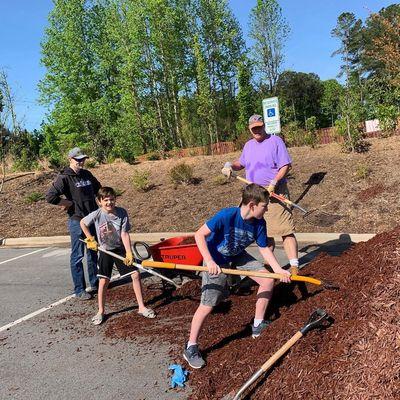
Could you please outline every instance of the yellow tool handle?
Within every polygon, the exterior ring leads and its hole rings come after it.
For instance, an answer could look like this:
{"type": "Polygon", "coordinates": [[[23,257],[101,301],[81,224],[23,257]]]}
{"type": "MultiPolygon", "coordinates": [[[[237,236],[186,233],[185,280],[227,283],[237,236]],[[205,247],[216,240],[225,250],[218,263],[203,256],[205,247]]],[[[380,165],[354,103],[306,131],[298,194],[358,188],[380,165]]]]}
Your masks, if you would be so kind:
{"type": "MultiPolygon", "coordinates": [[[[147,260],[142,260],[142,267],[155,268],[160,268],[173,269],[195,271],[208,271],[207,267],[180,264],[160,262],[147,260]]],[[[265,278],[276,279],[278,280],[282,278],[282,274],[271,273],[259,271],[252,271],[221,268],[221,272],[231,275],[235,275],[244,276],[265,278]]],[[[299,281],[311,283],[316,285],[320,285],[323,283],[319,280],[314,278],[296,275],[291,275],[291,281],[299,281]]]]}
{"type": "Polygon", "coordinates": [[[260,369],[261,369],[265,372],[269,370],[273,364],[287,352],[303,335],[300,331],[298,331],[275,353],[262,365],[260,369]]]}

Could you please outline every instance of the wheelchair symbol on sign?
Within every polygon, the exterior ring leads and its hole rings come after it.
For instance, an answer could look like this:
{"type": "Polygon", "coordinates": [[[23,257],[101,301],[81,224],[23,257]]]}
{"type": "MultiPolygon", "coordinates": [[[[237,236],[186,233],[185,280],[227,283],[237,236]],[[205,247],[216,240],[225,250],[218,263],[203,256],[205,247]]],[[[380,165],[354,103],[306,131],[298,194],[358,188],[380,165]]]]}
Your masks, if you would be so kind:
{"type": "Polygon", "coordinates": [[[275,108],[269,108],[271,109],[267,109],[267,117],[275,117],[276,113],[275,112],[275,108]]]}

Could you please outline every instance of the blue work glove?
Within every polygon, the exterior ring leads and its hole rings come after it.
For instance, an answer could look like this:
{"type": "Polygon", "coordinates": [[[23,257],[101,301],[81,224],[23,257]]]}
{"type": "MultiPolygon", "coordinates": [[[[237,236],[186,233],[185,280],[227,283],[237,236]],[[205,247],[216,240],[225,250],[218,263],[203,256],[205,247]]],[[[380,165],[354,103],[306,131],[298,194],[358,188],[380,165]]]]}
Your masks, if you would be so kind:
{"type": "Polygon", "coordinates": [[[182,387],[184,387],[184,383],[187,379],[188,371],[184,370],[181,365],[177,364],[171,364],[168,368],[169,370],[173,370],[174,372],[173,376],[171,378],[171,387],[174,388],[177,386],[182,387]]]}

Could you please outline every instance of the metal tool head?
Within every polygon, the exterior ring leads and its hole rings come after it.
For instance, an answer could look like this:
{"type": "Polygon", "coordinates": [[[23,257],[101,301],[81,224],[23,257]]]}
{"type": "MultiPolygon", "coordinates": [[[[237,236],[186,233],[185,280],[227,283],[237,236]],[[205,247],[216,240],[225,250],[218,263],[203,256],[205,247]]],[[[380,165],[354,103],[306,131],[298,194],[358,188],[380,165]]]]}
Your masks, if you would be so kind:
{"type": "Polygon", "coordinates": [[[316,209],[312,209],[312,210],[306,212],[303,216],[303,218],[307,220],[310,224],[323,227],[328,227],[333,225],[339,220],[343,218],[343,216],[342,215],[332,214],[316,209]]]}
{"type": "Polygon", "coordinates": [[[330,281],[325,281],[325,279],[322,283],[322,284],[325,289],[332,290],[340,290],[340,288],[338,284],[334,282],[330,281]]]}
{"type": "Polygon", "coordinates": [[[307,333],[310,330],[318,327],[322,327],[323,326],[325,321],[329,318],[328,314],[325,310],[321,309],[316,309],[310,316],[306,324],[300,330],[300,331],[303,335],[307,333]]]}

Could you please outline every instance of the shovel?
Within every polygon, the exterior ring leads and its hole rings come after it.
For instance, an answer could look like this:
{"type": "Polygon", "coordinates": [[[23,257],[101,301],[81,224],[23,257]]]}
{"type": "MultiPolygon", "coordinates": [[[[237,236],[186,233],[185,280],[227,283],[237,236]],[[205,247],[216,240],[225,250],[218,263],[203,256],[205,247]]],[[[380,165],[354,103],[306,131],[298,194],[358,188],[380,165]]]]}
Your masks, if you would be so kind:
{"type": "MultiPolygon", "coordinates": [[[[157,268],[172,269],[193,271],[197,271],[208,272],[208,267],[188,265],[144,260],[141,265],[148,268],[157,268]]],[[[268,278],[272,279],[279,280],[283,277],[281,274],[272,273],[260,271],[251,271],[222,268],[221,267],[221,272],[230,275],[235,275],[253,277],[268,278]]],[[[338,289],[338,286],[334,284],[322,281],[318,279],[300,275],[291,275],[290,277],[291,281],[305,282],[324,287],[324,288],[329,289],[338,289]]]]}
{"type": "MultiPolygon", "coordinates": [[[[326,213],[322,211],[315,209],[307,211],[306,209],[284,197],[273,192],[274,193],[270,193],[270,197],[272,197],[276,199],[290,207],[293,207],[303,212],[303,218],[307,219],[312,224],[325,227],[333,224],[337,221],[343,216],[326,213]]],[[[232,173],[230,175],[243,182],[247,184],[251,184],[253,183],[244,178],[232,173]]]]}
{"type": "MultiPolygon", "coordinates": [[[[158,277],[168,282],[178,288],[182,287],[176,283],[171,279],[170,279],[159,273],[150,269],[148,269],[144,268],[141,264],[136,263],[132,263],[132,265],[142,271],[158,277]]],[[[124,261],[124,257],[121,256],[113,252],[107,250],[101,246],[98,246],[98,250],[113,257],[122,261],[124,261]]],[[[132,275],[135,271],[133,270],[132,272],[125,274],[119,277],[122,278],[132,275]]],[[[81,239],[80,239],[83,243],[85,241],[81,239]]]]}
{"type": "Polygon", "coordinates": [[[234,395],[229,394],[223,397],[222,400],[237,400],[241,399],[243,394],[257,379],[268,371],[278,359],[282,357],[295,343],[311,329],[323,326],[324,322],[329,320],[329,317],[326,311],[322,309],[316,309],[310,316],[306,324],[287,341],[276,353],[272,355],[250,379],[240,388],[238,392],[234,395]]]}

